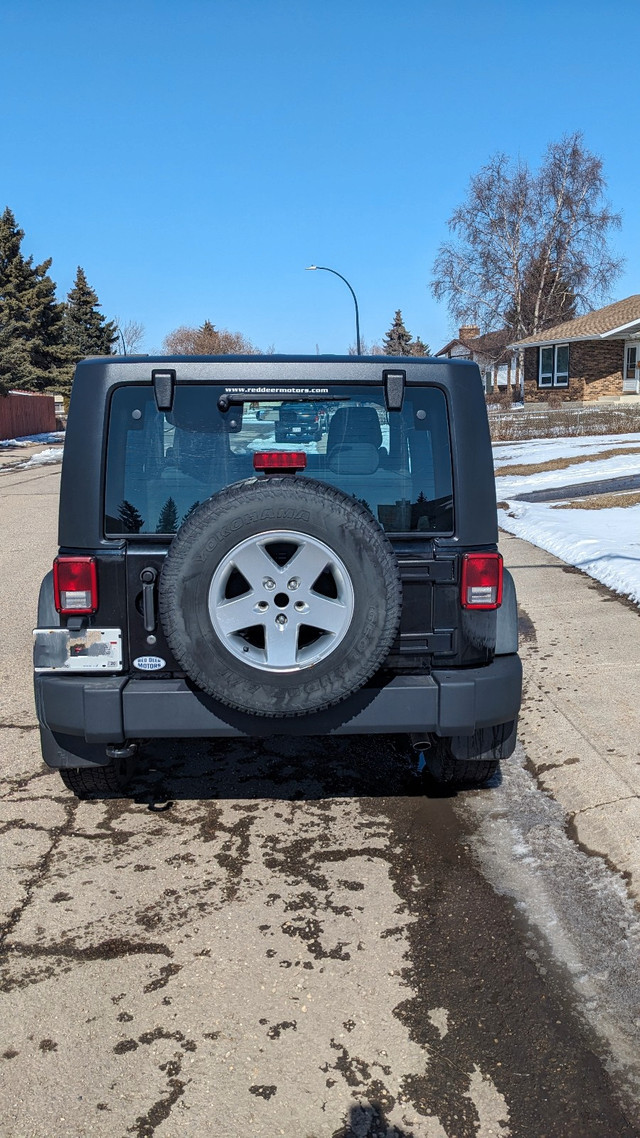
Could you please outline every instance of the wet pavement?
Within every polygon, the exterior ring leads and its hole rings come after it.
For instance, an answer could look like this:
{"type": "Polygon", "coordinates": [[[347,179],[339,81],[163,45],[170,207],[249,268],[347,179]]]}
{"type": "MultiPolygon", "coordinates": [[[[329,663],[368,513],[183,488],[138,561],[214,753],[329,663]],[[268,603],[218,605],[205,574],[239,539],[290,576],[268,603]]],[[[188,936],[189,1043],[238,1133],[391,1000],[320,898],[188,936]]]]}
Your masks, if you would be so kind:
{"type": "Polygon", "coordinates": [[[51,775],[9,776],[3,841],[16,888],[7,917],[2,991],[3,1134],[202,1135],[214,1110],[218,1134],[427,1136],[515,1135],[534,1138],[635,1135],[631,1106],[620,1107],[604,1068],[608,1049],[585,1018],[565,969],[556,965],[522,907],[493,888],[482,871],[482,844],[494,826],[506,886],[513,887],[511,863],[522,859],[499,831],[508,791],[520,802],[523,778],[535,800],[540,794],[517,762],[498,787],[448,797],[416,776],[415,760],[401,737],[370,740],[286,740],[155,745],[149,756],[156,769],[137,779],[128,798],[77,804],[51,775]]]}

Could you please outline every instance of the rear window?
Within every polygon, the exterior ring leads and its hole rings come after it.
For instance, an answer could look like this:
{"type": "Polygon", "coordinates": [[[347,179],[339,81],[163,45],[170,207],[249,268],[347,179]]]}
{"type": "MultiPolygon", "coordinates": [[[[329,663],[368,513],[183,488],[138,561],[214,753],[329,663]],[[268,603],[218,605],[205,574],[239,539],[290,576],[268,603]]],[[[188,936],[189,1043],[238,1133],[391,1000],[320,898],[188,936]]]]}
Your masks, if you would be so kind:
{"type": "Polygon", "coordinates": [[[107,536],[173,534],[198,505],[227,485],[254,476],[253,455],[257,450],[303,450],[307,457],[305,475],[338,487],[364,504],[387,533],[450,533],[453,529],[451,461],[446,401],[440,389],[407,387],[402,411],[387,412],[382,387],[331,387],[331,400],[303,401],[262,398],[254,403],[234,404],[224,413],[217,406],[225,388],[208,385],[177,385],[172,412],[158,411],[151,386],[129,386],[116,389],[111,400],[106,473],[105,530],[107,536]]]}

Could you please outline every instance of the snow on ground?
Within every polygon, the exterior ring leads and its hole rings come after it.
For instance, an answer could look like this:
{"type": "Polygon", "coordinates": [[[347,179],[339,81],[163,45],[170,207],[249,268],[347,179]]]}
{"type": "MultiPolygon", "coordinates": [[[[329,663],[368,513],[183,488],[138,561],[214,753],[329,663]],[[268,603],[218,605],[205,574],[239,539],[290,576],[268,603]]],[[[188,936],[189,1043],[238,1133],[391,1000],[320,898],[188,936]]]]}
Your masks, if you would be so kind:
{"type": "Polygon", "coordinates": [[[607,435],[545,440],[538,439],[514,444],[496,444],[493,449],[495,466],[499,469],[513,465],[538,464],[563,458],[582,457],[616,449],[619,453],[613,458],[577,462],[569,467],[516,476],[503,475],[495,479],[498,500],[508,500],[520,493],[640,473],[640,455],[625,453],[629,448],[640,447],[640,433],[621,436],[607,435]]]}
{"type": "Polygon", "coordinates": [[[525,476],[501,476],[495,479],[498,501],[507,501],[510,508],[497,511],[501,528],[550,552],[640,605],[640,505],[602,509],[556,509],[558,503],[531,503],[514,500],[519,493],[640,473],[640,454],[624,454],[629,447],[640,445],[640,434],[620,436],[599,436],[546,440],[494,445],[494,458],[497,467],[526,463],[541,463],[557,458],[569,458],[575,455],[593,454],[593,460],[558,469],[525,476]],[[597,459],[595,455],[614,448],[621,452],[614,459],[597,459]]]}
{"type": "Polygon", "coordinates": [[[16,464],[12,469],[25,469],[30,467],[48,465],[62,462],[63,447],[50,447],[32,456],[23,463],[16,464]]]}
{"type": "Polygon", "coordinates": [[[622,451],[615,457],[578,463],[565,468],[548,470],[530,474],[512,476],[504,475],[496,478],[496,488],[499,500],[509,499],[522,493],[622,477],[640,473],[640,454],[626,454],[622,451]]]}
{"type": "Polygon", "coordinates": [[[515,442],[500,442],[492,444],[496,468],[507,465],[545,462],[553,459],[592,454],[605,450],[616,449],[623,451],[628,448],[640,445],[640,432],[621,435],[607,435],[528,440],[515,442]]]}
{"type": "Polygon", "coordinates": [[[14,439],[6,439],[0,440],[0,449],[4,448],[8,449],[25,448],[34,444],[42,444],[61,442],[64,437],[64,432],[52,432],[21,437],[14,439]]]}
{"type": "Polygon", "coordinates": [[[555,509],[551,504],[512,502],[508,511],[498,510],[498,517],[501,528],[550,552],[569,564],[575,566],[619,593],[627,595],[640,606],[640,505],[624,508],[610,508],[601,510],[555,509]]]}

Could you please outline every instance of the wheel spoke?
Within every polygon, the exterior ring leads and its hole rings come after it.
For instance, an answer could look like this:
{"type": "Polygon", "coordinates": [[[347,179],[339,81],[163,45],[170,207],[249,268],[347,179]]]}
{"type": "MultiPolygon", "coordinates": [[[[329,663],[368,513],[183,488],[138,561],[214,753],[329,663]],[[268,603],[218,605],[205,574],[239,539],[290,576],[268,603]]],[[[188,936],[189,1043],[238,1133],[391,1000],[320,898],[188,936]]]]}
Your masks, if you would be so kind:
{"type": "Polygon", "coordinates": [[[298,549],[285,567],[285,573],[298,576],[307,588],[311,587],[329,563],[330,558],[323,549],[309,543],[300,544],[298,549]]]}
{"type": "Polygon", "coordinates": [[[232,562],[254,590],[260,586],[265,575],[273,577],[280,569],[260,542],[245,545],[234,552],[232,562]]]}
{"type": "Polygon", "coordinates": [[[342,632],[349,615],[347,610],[342,602],[323,597],[318,594],[312,592],[309,597],[309,611],[306,615],[304,623],[309,625],[334,634],[342,632]]]}
{"type": "Polygon", "coordinates": [[[255,612],[255,597],[252,593],[233,599],[219,602],[216,606],[216,619],[219,627],[223,634],[227,636],[242,629],[263,623],[263,616],[255,612]]]}
{"type": "Polygon", "coordinates": [[[281,668],[294,667],[297,663],[298,625],[297,620],[289,620],[286,625],[277,625],[272,616],[265,625],[266,661],[268,666],[281,668]]]}

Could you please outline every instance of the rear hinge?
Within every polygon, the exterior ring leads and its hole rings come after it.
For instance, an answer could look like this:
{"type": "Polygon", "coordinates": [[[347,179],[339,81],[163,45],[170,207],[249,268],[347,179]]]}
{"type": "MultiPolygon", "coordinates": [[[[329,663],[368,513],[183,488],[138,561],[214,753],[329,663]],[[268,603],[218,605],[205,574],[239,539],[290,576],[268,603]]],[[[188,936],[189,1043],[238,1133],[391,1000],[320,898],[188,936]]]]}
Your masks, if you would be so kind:
{"type": "Polygon", "coordinates": [[[174,391],[176,379],[176,373],[174,369],[164,370],[153,369],[152,376],[156,406],[159,411],[171,411],[173,406],[174,391]]]}
{"type": "Polygon", "coordinates": [[[406,372],[403,370],[383,370],[383,378],[385,393],[385,402],[387,411],[401,411],[403,406],[404,392],[406,377],[406,372]]]}

